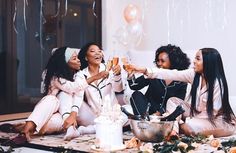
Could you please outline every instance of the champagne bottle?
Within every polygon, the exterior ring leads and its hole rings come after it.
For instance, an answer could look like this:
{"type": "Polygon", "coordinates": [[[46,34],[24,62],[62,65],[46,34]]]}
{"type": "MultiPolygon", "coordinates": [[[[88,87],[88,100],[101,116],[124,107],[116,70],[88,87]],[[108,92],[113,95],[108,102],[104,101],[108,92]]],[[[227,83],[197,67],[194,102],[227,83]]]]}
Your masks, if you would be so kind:
{"type": "Polygon", "coordinates": [[[178,105],[174,111],[175,112],[173,112],[167,116],[162,118],[161,117],[161,121],[175,121],[177,117],[185,112],[185,111],[181,105],[178,105]]]}
{"type": "Polygon", "coordinates": [[[149,112],[149,108],[150,110],[151,103],[148,103],[146,110],[146,111],[143,116],[143,119],[147,121],[150,121],[149,112]]]}
{"type": "Polygon", "coordinates": [[[127,115],[129,119],[138,120],[142,120],[142,119],[141,115],[134,115],[128,112],[125,108],[121,107],[121,111],[127,115]]]}

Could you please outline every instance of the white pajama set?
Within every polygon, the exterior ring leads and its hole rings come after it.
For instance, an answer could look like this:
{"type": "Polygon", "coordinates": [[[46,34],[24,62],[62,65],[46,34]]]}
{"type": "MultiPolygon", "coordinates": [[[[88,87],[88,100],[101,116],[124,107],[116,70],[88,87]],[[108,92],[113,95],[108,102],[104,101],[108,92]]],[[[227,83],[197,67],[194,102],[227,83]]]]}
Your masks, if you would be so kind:
{"type": "Polygon", "coordinates": [[[84,95],[84,90],[88,85],[84,77],[79,74],[81,73],[76,73],[75,76],[75,81],[73,82],[60,78],[59,80],[62,84],[55,84],[56,81],[53,79],[51,82],[51,93],[43,97],[35,107],[33,111],[30,115],[26,121],[33,121],[36,125],[36,131],[44,134],[45,133],[49,134],[55,132],[61,131],[62,130],[63,120],[62,115],[68,113],[68,117],[70,112],[73,111],[79,112],[78,111],[82,104],[84,95]],[[61,90],[62,90],[59,94],[57,93],[61,90]]]}
{"type": "MultiPolygon", "coordinates": [[[[190,114],[191,98],[186,97],[185,101],[175,97],[170,98],[167,102],[167,107],[166,109],[169,113],[173,112],[178,105],[181,104],[185,110],[185,112],[182,117],[186,118],[185,122],[192,130],[195,134],[213,135],[216,137],[228,136],[233,134],[235,131],[235,121],[232,121],[232,123],[228,123],[223,120],[223,116],[218,114],[218,113],[222,106],[222,102],[219,82],[216,79],[213,94],[213,113],[215,126],[208,120],[207,109],[207,101],[208,93],[206,85],[201,88],[202,79],[200,76],[199,85],[196,95],[196,109],[201,113],[197,113],[192,117],[190,119],[190,114]]],[[[189,69],[180,71],[155,68],[147,68],[148,75],[146,76],[149,78],[157,78],[161,79],[174,80],[183,82],[187,82],[192,84],[194,79],[195,74],[194,69],[189,69]]],[[[177,121],[174,126],[174,130],[178,132],[179,130],[178,124],[181,123],[180,118],[179,116],[179,123],[177,121]]]]}
{"type": "MultiPolygon", "coordinates": [[[[108,77],[109,78],[97,80],[97,85],[93,82],[90,84],[88,86],[85,90],[85,101],[80,108],[77,121],[79,125],[81,125],[85,126],[94,124],[94,119],[100,114],[101,110],[101,105],[103,104],[104,100],[109,101],[112,105],[118,102],[116,97],[115,92],[120,92],[124,90],[122,81],[121,76],[122,75],[113,75],[113,71],[112,73],[111,71],[108,77]]],[[[80,72],[87,78],[91,77],[87,67],[80,72]]],[[[100,65],[99,72],[103,71],[107,68],[106,67],[102,62],[100,65]]],[[[123,121],[126,122],[127,120],[127,116],[124,115],[123,121]]]]}
{"type": "MultiPolygon", "coordinates": [[[[88,126],[89,125],[94,124],[94,120],[101,111],[101,103],[103,99],[108,97],[109,101],[113,104],[118,102],[115,95],[115,92],[120,92],[123,90],[123,86],[122,82],[121,75],[117,75],[110,74],[108,78],[98,80],[98,84],[92,83],[89,86],[87,83],[86,78],[90,77],[87,67],[83,70],[76,73],[74,77],[74,82],[68,81],[64,79],[60,79],[61,84],[55,86],[54,79],[51,83],[51,87],[52,93],[43,97],[40,101],[35,107],[33,111],[26,121],[33,121],[36,125],[36,131],[45,134],[49,134],[55,132],[61,131],[64,120],[68,117],[71,111],[75,111],[79,113],[78,114],[77,121],[78,125],[88,126]],[[87,102],[84,102],[84,93],[87,100],[87,102]],[[59,94],[57,93],[61,90],[59,94]]],[[[99,72],[105,70],[105,65],[101,63],[99,72]]],[[[122,116],[124,123],[128,120],[126,115],[122,114],[122,116]]]]}

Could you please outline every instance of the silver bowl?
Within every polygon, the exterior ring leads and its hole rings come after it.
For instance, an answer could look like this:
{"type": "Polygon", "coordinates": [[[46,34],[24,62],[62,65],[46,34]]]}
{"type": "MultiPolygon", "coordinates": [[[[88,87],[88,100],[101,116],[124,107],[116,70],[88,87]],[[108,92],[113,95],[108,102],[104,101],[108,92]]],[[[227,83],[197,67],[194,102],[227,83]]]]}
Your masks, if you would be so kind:
{"type": "Polygon", "coordinates": [[[132,131],[135,136],[142,141],[147,142],[159,142],[163,141],[163,139],[169,135],[173,128],[174,122],[175,121],[160,121],[156,122],[137,120],[132,120],[131,118],[130,122],[132,131]]]}

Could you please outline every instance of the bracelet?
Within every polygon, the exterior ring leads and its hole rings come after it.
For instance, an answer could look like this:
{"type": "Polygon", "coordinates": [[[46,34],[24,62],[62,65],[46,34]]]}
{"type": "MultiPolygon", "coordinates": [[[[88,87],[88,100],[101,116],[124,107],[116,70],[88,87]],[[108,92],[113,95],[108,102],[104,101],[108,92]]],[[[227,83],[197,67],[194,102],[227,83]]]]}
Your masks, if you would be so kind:
{"type": "Polygon", "coordinates": [[[118,76],[122,74],[120,73],[116,74],[114,74],[114,76],[118,76]]]}
{"type": "Polygon", "coordinates": [[[67,112],[63,114],[62,117],[65,115],[69,114],[71,114],[67,112]]]}
{"type": "Polygon", "coordinates": [[[120,82],[121,81],[121,77],[119,80],[115,80],[115,82],[120,82]]]}
{"type": "Polygon", "coordinates": [[[74,107],[78,108],[79,111],[79,107],[75,105],[72,105],[72,109],[74,107]]]}

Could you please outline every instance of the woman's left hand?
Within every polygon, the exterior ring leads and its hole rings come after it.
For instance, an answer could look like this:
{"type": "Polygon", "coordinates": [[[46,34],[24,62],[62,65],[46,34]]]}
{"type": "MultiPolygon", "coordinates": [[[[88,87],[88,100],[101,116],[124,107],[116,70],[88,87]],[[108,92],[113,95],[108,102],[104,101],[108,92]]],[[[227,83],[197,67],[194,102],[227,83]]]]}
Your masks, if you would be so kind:
{"type": "Polygon", "coordinates": [[[114,75],[120,75],[121,73],[121,69],[120,65],[117,65],[112,67],[112,72],[113,70],[114,75]]]}
{"type": "Polygon", "coordinates": [[[71,112],[71,115],[70,113],[69,117],[66,118],[63,124],[63,129],[67,129],[68,127],[72,126],[76,127],[77,125],[76,119],[77,115],[77,113],[75,112],[71,112]]]}

